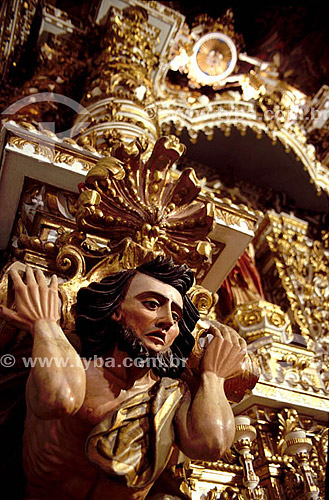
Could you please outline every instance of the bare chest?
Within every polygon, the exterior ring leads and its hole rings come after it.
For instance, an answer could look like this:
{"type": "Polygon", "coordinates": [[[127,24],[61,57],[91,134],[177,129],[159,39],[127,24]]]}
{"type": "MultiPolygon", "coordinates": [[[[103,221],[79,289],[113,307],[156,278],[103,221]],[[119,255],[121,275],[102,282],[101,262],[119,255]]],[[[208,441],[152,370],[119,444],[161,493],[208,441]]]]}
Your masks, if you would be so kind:
{"type": "Polygon", "coordinates": [[[95,426],[109,413],[115,411],[120,405],[123,402],[135,394],[148,390],[155,382],[155,380],[140,380],[135,382],[130,388],[126,389],[122,388],[116,379],[109,373],[104,374],[104,371],[96,368],[89,368],[86,373],[86,393],[84,402],[76,417],[88,425],[95,426]]]}
{"type": "Polygon", "coordinates": [[[97,472],[87,459],[85,453],[85,444],[87,437],[91,431],[108,413],[116,410],[121,403],[133,395],[148,389],[155,381],[138,381],[128,390],[120,389],[115,379],[99,370],[91,369],[86,372],[87,387],[84,402],[77,414],[62,419],[52,420],[41,420],[29,413],[25,423],[24,456],[24,464],[28,482],[29,498],[51,498],[45,494],[49,489],[49,477],[52,477],[52,489],[54,493],[50,500],[66,500],[70,498],[80,500],[87,498],[100,500],[108,497],[109,491],[113,492],[114,486],[120,490],[115,498],[128,500],[128,498],[142,500],[146,495],[134,492],[131,497],[127,495],[126,489],[123,491],[109,480],[99,481],[97,472]],[[37,496],[35,488],[36,487],[41,496],[37,496]],[[81,492],[89,492],[87,496],[81,492]],[[94,494],[94,487],[98,494],[94,494]]]}

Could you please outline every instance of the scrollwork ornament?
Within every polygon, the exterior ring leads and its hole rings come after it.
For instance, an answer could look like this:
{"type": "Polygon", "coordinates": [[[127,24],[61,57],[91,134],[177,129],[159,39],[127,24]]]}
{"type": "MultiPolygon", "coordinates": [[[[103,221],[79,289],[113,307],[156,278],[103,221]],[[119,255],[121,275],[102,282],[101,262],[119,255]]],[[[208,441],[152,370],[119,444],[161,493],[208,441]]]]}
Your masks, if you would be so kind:
{"type": "Polygon", "coordinates": [[[214,309],[218,300],[217,294],[213,293],[199,285],[195,285],[189,292],[189,296],[193,303],[197,308],[200,314],[201,318],[203,317],[206,319],[216,319],[216,314],[214,309]]]}
{"type": "Polygon", "coordinates": [[[64,245],[59,251],[56,258],[56,265],[59,273],[70,277],[70,279],[78,278],[84,276],[86,271],[86,266],[84,257],[82,253],[76,246],[70,245],[64,245]]]}

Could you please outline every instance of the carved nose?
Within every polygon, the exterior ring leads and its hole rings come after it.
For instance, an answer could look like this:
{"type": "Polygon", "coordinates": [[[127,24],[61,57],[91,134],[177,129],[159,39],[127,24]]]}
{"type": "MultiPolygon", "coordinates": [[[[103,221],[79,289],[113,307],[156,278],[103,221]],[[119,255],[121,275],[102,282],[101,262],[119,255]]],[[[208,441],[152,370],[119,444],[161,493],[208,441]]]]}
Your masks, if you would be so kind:
{"type": "Polygon", "coordinates": [[[170,328],[174,323],[174,321],[170,307],[164,306],[160,309],[157,324],[157,326],[161,328],[166,330],[170,328]]]}

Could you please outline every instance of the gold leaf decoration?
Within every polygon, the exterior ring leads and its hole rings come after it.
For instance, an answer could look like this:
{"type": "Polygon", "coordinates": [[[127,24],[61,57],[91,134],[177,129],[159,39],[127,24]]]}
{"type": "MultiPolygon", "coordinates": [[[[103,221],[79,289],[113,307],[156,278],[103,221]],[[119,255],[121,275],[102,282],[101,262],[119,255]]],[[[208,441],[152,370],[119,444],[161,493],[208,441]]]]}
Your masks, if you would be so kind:
{"type": "Polygon", "coordinates": [[[79,228],[84,232],[98,235],[106,239],[109,248],[113,248],[127,238],[154,252],[170,255],[178,262],[186,262],[194,269],[211,260],[212,245],[207,236],[213,227],[214,219],[214,205],[197,199],[201,188],[193,169],[186,169],[178,176],[176,171],[174,176],[172,166],[186,150],[175,136],[167,136],[159,139],[156,143],[152,153],[147,161],[142,160],[143,146],[137,141],[127,147],[118,143],[111,151],[112,157],[102,158],[87,174],[84,187],[78,201],[77,222],[79,228]]]}

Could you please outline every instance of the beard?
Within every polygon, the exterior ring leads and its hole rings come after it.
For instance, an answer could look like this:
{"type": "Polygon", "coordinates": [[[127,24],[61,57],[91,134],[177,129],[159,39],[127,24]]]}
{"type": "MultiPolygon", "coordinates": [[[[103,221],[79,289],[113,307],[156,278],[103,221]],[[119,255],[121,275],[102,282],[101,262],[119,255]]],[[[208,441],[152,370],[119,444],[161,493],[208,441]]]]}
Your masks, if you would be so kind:
{"type": "MultiPolygon", "coordinates": [[[[113,320],[108,320],[105,328],[98,332],[97,336],[93,334],[88,335],[88,337],[83,339],[81,352],[81,356],[89,359],[95,356],[104,358],[112,352],[115,345],[117,345],[119,350],[125,353],[134,360],[138,359],[138,367],[148,367],[152,369],[154,373],[160,377],[164,377],[177,378],[185,368],[187,359],[191,349],[185,350],[177,344],[178,337],[172,345],[172,346],[159,353],[147,348],[143,343],[134,330],[130,328],[126,325],[113,320]]],[[[179,336],[183,335],[180,332],[179,336]]]]}
{"type": "Polygon", "coordinates": [[[134,360],[138,359],[138,367],[150,367],[159,377],[172,376],[173,369],[177,370],[177,366],[183,362],[175,355],[170,347],[161,352],[154,351],[146,347],[133,329],[123,324],[116,323],[116,341],[119,350],[126,353],[134,360]]]}

